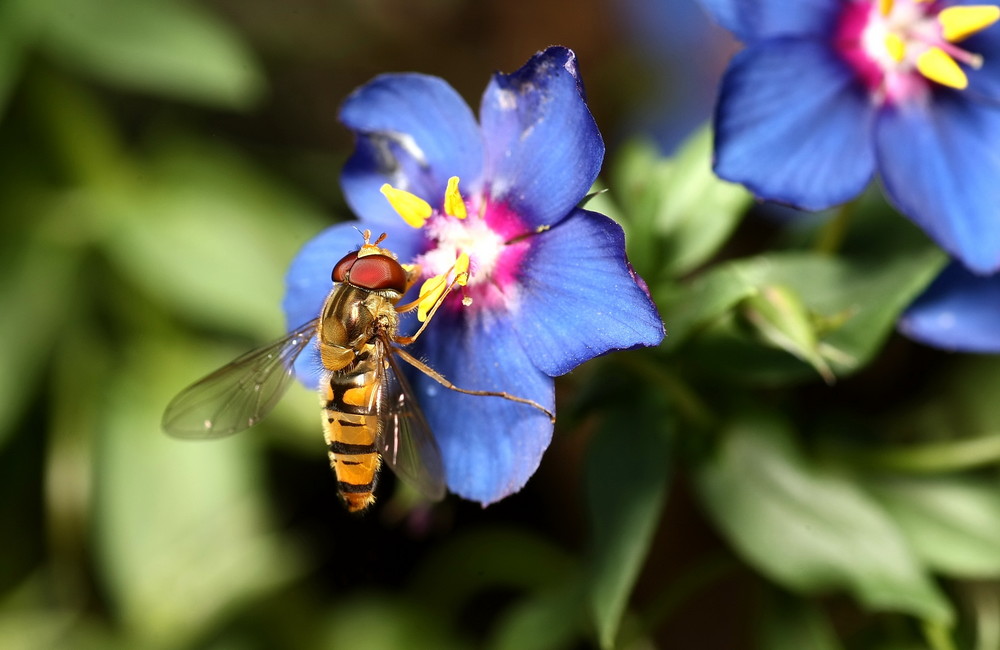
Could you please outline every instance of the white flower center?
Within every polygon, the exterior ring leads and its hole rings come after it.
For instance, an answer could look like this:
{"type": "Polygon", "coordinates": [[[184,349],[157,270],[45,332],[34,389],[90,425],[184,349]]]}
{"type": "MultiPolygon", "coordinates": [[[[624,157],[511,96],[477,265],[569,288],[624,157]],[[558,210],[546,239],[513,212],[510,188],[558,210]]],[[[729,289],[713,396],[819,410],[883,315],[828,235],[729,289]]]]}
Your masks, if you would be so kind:
{"type": "Polygon", "coordinates": [[[489,280],[505,245],[503,237],[491,229],[483,219],[476,215],[460,220],[441,215],[434,215],[425,226],[428,237],[436,242],[436,246],[417,258],[416,262],[422,266],[423,276],[428,277],[446,274],[452,269],[459,254],[466,253],[470,259],[470,275],[468,287],[489,280]]]}

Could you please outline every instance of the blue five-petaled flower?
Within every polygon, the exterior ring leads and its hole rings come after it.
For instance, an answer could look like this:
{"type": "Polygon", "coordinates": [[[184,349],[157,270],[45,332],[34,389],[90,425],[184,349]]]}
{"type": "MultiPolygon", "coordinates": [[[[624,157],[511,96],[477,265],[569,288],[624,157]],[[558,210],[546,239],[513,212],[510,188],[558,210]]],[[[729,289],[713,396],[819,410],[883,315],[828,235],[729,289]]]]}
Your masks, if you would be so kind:
{"type": "MultiPolygon", "coordinates": [[[[576,207],[594,182],[605,154],[602,138],[585,102],[573,51],[554,47],[539,53],[512,75],[495,74],[483,95],[478,125],[472,111],[445,81],[420,74],[383,74],[356,91],[345,102],[339,117],[357,136],[356,148],[340,178],[346,199],[361,222],[335,225],[308,242],[290,266],[284,308],[291,328],[316,317],[330,286],[330,266],[361,242],[355,226],[389,234],[385,243],[403,262],[418,263],[431,286],[468,258],[468,284],[450,296],[411,350],[455,384],[468,389],[503,391],[533,400],[554,412],[554,378],[607,351],[659,344],[665,334],[661,320],[644,286],[626,261],[622,228],[605,216],[576,207]]],[[[410,377],[442,452],[449,489],[462,496],[488,505],[520,489],[536,469],[554,430],[549,419],[536,409],[500,398],[468,396],[450,391],[418,372],[410,377]]],[[[300,380],[315,387],[315,357],[298,363],[300,380]]],[[[412,318],[403,320],[403,329],[415,325],[412,318]]]]}
{"type": "Polygon", "coordinates": [[[877,171],[889,199],[944,249],[978,274],[1000,270],[1000,25],[1000,9],[994,3],[963,0],[701,0],[715,18],[748,46],[733,59],[723,81],[716,113],[716,171],[721,177],[745,184],[759,196],[811,209],[830,207],[858,195],[877,171]]]}

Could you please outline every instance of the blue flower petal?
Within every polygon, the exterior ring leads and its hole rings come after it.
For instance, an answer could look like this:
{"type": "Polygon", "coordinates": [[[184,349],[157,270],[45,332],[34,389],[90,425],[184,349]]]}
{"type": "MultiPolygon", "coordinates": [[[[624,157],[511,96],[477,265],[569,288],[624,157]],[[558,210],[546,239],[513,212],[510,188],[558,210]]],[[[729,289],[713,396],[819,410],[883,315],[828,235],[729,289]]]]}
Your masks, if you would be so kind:
{"type": "Polygon", "coordinates": [[[716,21],[747,44],[763,39],[781,36],[817,35],[825,36],[832,33],[844,4],[843,0],[700,0],[702,4],[716,21]]]}
{"type": "MultiPolygon", "coordinates": [[[[965,67],[969,81],[969,86],[964,92],[971,98],[981,101],[991,102],[995,104],[1000,103],[1000,25],[995,25],[961,42],[960,47],[982,57],[982,66],[978,69],[965,67]]],[[[980,0],[974,4],[983,4],[980,0]]]]}
{"type": "Polygon", "coordinates": [[[643,286],[639,284],[626,258],[623,229],[609,218],[597,213],[578,209],[568,218],[550,230],[532,238],[530,251],[523,262],[518,312],[513,324],[520,343],[536,366],[551,376],[564,374],[589,359],[613,350],[659,345],[664,336],[664,327],[656,308],[643,286]]]}
{"type": "Polygon", "coordinates": [[[1000,268],[1000,154],[997,147],[1000,137],[1000,111],[996,107],[970,102],[959,92],[943,92],[935,93],[934,102],[922,103],[913,102],[883,109],[876,130],[879,169],[888,197],[905,214],[921,227],[944,249],[975,272],[990,273],[1000,268]]]}
{"type": "MultiPolygon", "coordinates": [[[[290,331],[319,316],[324,301],[333,287],[331,276],[332,268],[344,255],[359,248],[363,240],[358,230],[366,227],[379,228],[372,237],[386,231],[387,237],[382,246],[395,253],[401,262],[405,263],[414,259],[426,246],[422,233],[398,221],[388,226],[368,224],[361,222],[341,223],[328,228],[306,243],[293,260],[286,275],[286,291],[282,304],[286,317],[287,326],[290,331]]],[[[302,353],[295,365],[296,374],[300,381],[310,388],[316,388],[321,366],[316,349],[312,348],[302,353]]]]}
{"type": "Polygon", "coordinates": [[[724,77],[715,119],[715,171],[720,177],[743,184],[760,197],[787,203],[806,209],[823,209],[850,199],[861,191],[874,173],[874,154],[871,140],[874,111],[868,94],[856,81],[854,74],[826,43],[808,40],[779,39],[752,46],[736,55],[724,77]]]}
{"type": "Polygon", "coordinates": [[[449,176],[460,176],[464,193],[479,188],[483,161],[482,139],[473,112],[452,87],[439,78],[417,74],[391,74],[379,76],[355,91],[347,98],[340,112],[340,120],[357,134],[357,147],[342,172],[341,181],[347,202],[360,218],[379,223],[389,223],[400,220],[378,190],[385,182],[414,193],[437,206],[443,199],[449,176]]]}
{"type": "Polygon", "coordinates": [[[519,70],[509,75],[495,74],[485,93],[480,112],[486,151],[485,177],[491,185],[488,189],[490,196],[510,206],[531,227],[552,224],[565,217],[588,192],[600,169],[604,154],[604,143],[584,99],[582,84],[578,76],[575,53],[565,48],[553,47],[537,54],[519,70]]]}
{"type": "Polygon", "coordinates": [[[976,276],[958,263],[952,263],[909,308],[898,323],[899,329],[910,338],[934,347],[950,350],[981,353],[1000,353],[1000,275],[976,276]]]}
{"type": "MultiPolygon", "coordinates": [[[[520,490],[537,469],[544,451],[550,443],[553,427],[548,417],[536,409],[501,398],[464,395],[445,388],[422,373],[411,375],[421,405],[441,448],[449,489],[462,497],[488,505],[520,490]]],[[[468,389],[502,391],[535,401],[554,411],[554,387],[552,378],[539,370],[518,343],[517,336],[506,319],[494,319],[488,312],[439,313],[414,347],[414,352],[456,385],[468,389]]]]}

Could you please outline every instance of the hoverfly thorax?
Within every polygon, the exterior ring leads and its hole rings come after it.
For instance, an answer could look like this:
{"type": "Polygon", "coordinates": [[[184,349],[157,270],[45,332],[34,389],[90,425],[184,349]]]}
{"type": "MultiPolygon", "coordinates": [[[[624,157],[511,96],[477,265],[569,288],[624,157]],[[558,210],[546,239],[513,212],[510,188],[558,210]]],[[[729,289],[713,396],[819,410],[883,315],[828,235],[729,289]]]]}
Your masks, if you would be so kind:
{"type": "Polygon", "coordinates": [[[318,324],[318,341],[323,367],[329,370],[338,370],[347,366],[354,360],[356,351],[360,350],[376,334],[378,314],[385,320],[385,303],[392,312],[392,319],[396,319],[391,300],[345,283],[336,287],[331,293],[324,304],[318,324]]]}
{"type": "Polygon", "coordinates": [[[321,311],[318,327],[318,341],[323,365],[327,370],[334,371],[347,367],[368,342],[380,334],[393,335],[398,327],[398,316],[394,308],[411,282],[409,275],[396,259],[370,243],[361,250],[349,253],[333,267],[332,280],[338,284],[327,298],[321,311]]]}

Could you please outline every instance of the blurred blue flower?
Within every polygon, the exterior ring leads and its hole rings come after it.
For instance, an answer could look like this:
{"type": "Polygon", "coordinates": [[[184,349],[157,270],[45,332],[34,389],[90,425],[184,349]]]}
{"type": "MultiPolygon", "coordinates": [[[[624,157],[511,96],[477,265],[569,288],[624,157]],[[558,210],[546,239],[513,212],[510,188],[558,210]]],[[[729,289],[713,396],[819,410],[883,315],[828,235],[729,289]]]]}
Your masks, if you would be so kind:
{"type": "Polygon", "coordinates": [[[931,346],[949,350],[979,353],[1000,353],[1000,274],[981,276],[973,274],[956,261],[949,265],[908,309],[898,323],[899,330],[910,338],[931,346]]]}
{"type": "Polygon", "coordinates": [[[625,0],[617,5],[618,18],[625,32],[626,47],[637,60],[630,83],[642,82],[642,92],[628,103],[626,115],[629,131],[648,137],[652,134],[664,152],[672,152],[692,133],[710,118],[715,101],[718,85],[728,61],[738,46],[731,34],[713,22],[696,0],[671,0],[667,2],[651,2],[647,0],[625,0]]]}
{"type": "Polygon", "coordinates": [[[991,28],[1000,16],[996,4],[975,4],[966,0],[701,0],[715,18],[748,46],[732,60],[724,77],[716,110],[716,173],[723,178],[742,183],[758,195],[809,209],[822,209],[855,197],[878,171],[889,199],[953,256],[977,273],[990,273],[1000,268],[1000,153],[1000,28],[991,28]]]}
{"type": "MultiPolygon", "coordinates": [[[[411,351],[461,388],[506,392],[535,401],[554,412],[554,378],[607,351],[659,344],[664,335],[663,325],[642,281],[627,263],[622,228],[605,216],[576,207],[594,182],[603,161],[604,143],[584,100],[574,52],[556,46],[537,54],[513,75],[495,74],[482,99],[479,124],[460,96],[442,79],[416,74],[381,75],[353,93],[342,107],[340,118],[357,136],[356,148],[340,178],[346,199],[360,219],[356,226],[389,234],[385,244],[404,262],[419,263],[426,279],[447,278],[462,253],[468,255],[471,275],[466,286],[449,297],[411,351]]],[[[467,396],[450,391],[419,372],[409,375],[442,451],[449,489],[464,497],[488,504],[519,490],[534,472],[553,435],[551,421],[536,409],[500,398],[467,396]]],[[[290,327],[315,318],[330,287],[330,266],[361,242],[353,223],[331,227],[306,244],[289,268],[284,308],[290,327]]],[[[307,385],[315,386],[316,358],[301,360],[296,370],[307,385]]],[[[405,318],[403,331],[413,331],[415,322],[405,318]]]]}

